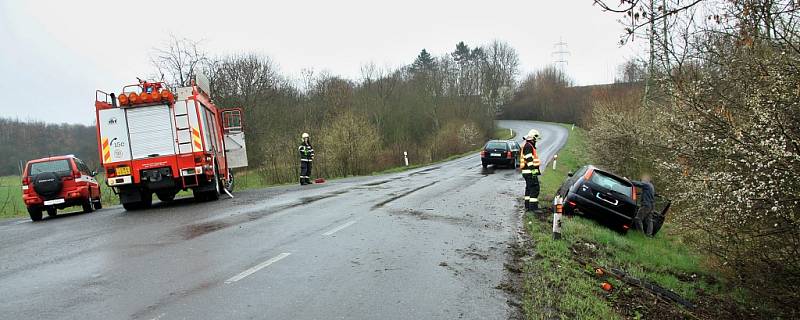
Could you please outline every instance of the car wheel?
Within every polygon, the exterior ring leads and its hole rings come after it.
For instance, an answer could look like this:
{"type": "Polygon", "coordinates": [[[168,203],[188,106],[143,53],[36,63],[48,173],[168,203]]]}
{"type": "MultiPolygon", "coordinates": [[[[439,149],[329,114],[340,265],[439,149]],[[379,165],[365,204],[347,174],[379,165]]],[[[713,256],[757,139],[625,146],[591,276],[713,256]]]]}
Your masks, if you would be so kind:
{"type": "Polygon", "coordinates": [[[32,221],[38,221],[42,220],[42,208],[38,207],[27,207],[27,210],[32,221]]]}
{"type": "Polygon", "coordinates": [[[46,209],[47,214],[49,217],[53,217],[57,215],[57,209],[53,207],[51,207],[46,209]]]}
{"type": "Polygon", "coordinates": [[[87,199],[82,205],[83,211],[83,213],[90,213],[94,211],[94,207],[93,202],[91,199],[87,199]]]}
{"type": "Polygon", "coordinates": [[[96,210],[98,210],[102,209],[102,202],[100,197],[98,197],[95,201],[94,205],[96,210]]]}

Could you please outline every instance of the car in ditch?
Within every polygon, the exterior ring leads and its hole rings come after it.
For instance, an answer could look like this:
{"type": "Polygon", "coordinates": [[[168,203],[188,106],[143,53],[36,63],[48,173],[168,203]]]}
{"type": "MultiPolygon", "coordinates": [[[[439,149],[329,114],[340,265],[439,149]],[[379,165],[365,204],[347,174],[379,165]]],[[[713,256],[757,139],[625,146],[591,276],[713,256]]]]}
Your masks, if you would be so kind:
{"type": "MultiPolygon", "coordinates": [[[[557,195],[563,199],[563,215],[579,215],[594,219],[619,231],[625,232],[633,226],[633,220],[639,208],[638,197],[639,191],[630,180],[593,165],[586,165],[574,172],[569,174],[558,190],[557,195]]],[[[655,214],[653,218],[653,235],[661,229],[670,206],[670,201],[657,195],[655,214]]]]}
{"type": "Polygon", "coordinates": [[[515,168],[519,166],[519,158],[520,146],[516,141],[510,140],[489,140],[484,146],[480,153],[482,166],[482,167],[487,169],[488,165],[505,166],[512,168],[515,168]]]}
{"type": "Polygon", "coordinates": [[[96,173],[78,158],[72,155],[66,155],[43,158],[29,161],[23,169],[22,182],[22,196],[31,220],[38,221],[42,219],[44,210],[51,217],[55,216],[58,210],[74,206],[81,206],[84,212],[91,212],[102,207],[100,186],[95,178],[96,173]]]}

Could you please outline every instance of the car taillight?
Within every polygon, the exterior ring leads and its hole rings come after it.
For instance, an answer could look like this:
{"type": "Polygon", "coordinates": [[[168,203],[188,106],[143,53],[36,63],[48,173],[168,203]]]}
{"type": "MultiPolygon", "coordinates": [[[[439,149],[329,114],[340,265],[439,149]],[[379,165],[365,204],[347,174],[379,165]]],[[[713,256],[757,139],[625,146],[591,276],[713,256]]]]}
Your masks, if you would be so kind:
{"type": "Polygon", "coordinates": [[[106,177],[111,178],[116,176],[116,172],[115,169],[110,167],[106,169],[106,177]]]}
{"type": "Polygon", "coordinates": [[[486,157],[487,152],[484,150],[480,152],[480,156],[482,157],[486,157]]]}
{"type": "Polygon", "coordinates": [[[22,181],[22,185],[28,185],[30,182],[30,177],[26,176],[27,177],[24,177],[22,181]]]}
{"type": "Polygon", "coordinates": [[[586,173],[584,175],[584,177],[583,175],[584,180],[588,180],[592,175],[593,173],[593,169],[588,169],[586,173]]]}
{"type": "Polygon", "coordinates": [[[508,159],[512,159],[513,157],[513,156],[511,151],[508,151],[507,153],[507,157],[508,159]]]}
{"type": "Polygon", "coordinates": [[[573,201],[568,201],[568,205],[572,207],[576,207],[577,205],[577,203],[573,201]]]}
{"type": "Polygon", "coordinates": [[[637,193],[636,195],[637,191],[635,186],[634,188],[633,185],[631,188],[632,192],[631,196],[634,202],[637,200],[637,193]]]}

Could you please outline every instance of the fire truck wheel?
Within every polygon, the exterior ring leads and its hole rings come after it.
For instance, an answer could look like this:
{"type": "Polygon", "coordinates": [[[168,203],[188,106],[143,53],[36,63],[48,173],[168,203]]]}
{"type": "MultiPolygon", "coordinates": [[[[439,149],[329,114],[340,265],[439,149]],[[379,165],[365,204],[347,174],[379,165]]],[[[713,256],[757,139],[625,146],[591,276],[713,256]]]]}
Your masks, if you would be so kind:
{"type": "Polygon", "coordinates": [[[42,208],[40,207],[27,207],[27,210],[32,221],[38,221],[42,220],[42,208]]]}
{"type": "Polygon", "coordinates": [[[233,172],[231,168],[228,168],[227,176],[227,180],[226,180],[224,185],[223,186],[228,192],[232,192],[234,187],[234,183],[235,183],[233,172]]]}
{"type": "Polygon", "coordinates": [[[50,207],[46,209],[46,211],[49,217],[53,217],[57,215],[57,209],[54,207],[50,207]]]}
{"type": "Polygon", "coordinates": [[[141,207],[144,208],[148,208],[152,206],[153,195],[152,192],[143,191],[141,195],[141,207]]]}
{"type": "Polygon", "coordinates": [[[173,201],[176,195],[176,193],[168,191],[166,192],[157,192],[156,195],[159,200],[163,202],[168,202],[173,201]]]}

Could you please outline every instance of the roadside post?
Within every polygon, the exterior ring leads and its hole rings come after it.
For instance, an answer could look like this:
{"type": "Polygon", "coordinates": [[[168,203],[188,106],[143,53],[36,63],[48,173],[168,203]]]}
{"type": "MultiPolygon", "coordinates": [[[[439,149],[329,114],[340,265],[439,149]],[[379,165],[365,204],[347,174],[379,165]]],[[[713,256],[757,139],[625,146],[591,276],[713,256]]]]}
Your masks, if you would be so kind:
{"type": "Polygon", "coordinates": [[[574,130],[574,128],[575,126],[573,122],[571,129],[573,132],[574,130]]]}
{"type": "Polygon", "coordinates": [[[405,166],[409,166],[409,161],[407,155],[407,151],[405,151],[403,152],[404,156],[404,160],[405,166]]]}
{"type": "Polygon", "coordinates": [[[513,135],[513,130],[509,128],[509,137],[512,138],[513,138],[514,134],[513,135]]]}
{"type": "Polygon", "coordinates": [[[554,198],[553,205],[554,214],[553,219],[553,240],[557,240],[561,239],[561,221],[563,209],[563,199],[558,195],[554,198]]]}
{"type": "Polygon", "coordinates": [[[553,163],[552,168],[554,170],[556,170],[556,164],[558,156],[559,155],[555,154],[553,159],[553,163]]]}

